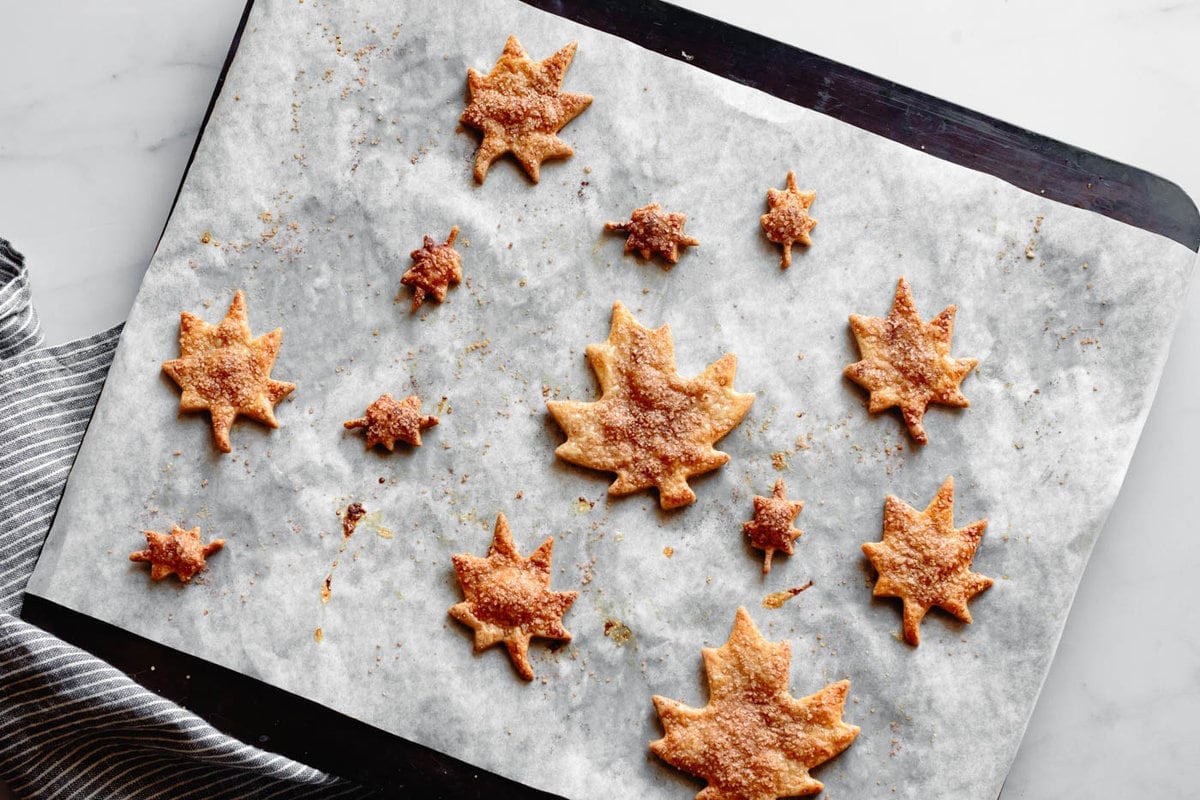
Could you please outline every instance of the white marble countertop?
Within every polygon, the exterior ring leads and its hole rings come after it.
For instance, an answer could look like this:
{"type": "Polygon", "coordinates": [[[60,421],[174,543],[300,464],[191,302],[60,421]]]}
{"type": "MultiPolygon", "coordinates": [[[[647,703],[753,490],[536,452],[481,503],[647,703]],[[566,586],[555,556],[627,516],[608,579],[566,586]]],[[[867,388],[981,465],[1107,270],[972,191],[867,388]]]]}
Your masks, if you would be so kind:
{"type": "MultiPolygon", "coordinates": [[[[243,6],[243,0],[134,1],[102,4],[0,0],[5,37],[0,47],[0,233],[27,257],[35,300],[50,344],[96,332],[124,320],[160,234],[243,6]]],[[[1200,442],[1200,280],[1192,287],[1161,386],[1119,498],[1093,553],[1050,673],[1002,797],[1186,797],[1200,781],[1200,634],[1187,611],[1200,550],[1189,502],[1195,483],[1195,451],[1200,442]]],[[[905,3],[805,4],[784,12],[771,0],[678,0],[680,4],[1171,179],[1200,199],[1200,162],[1192,143],[1200,122],[1200,77],[1194,44],[1200,40],[1200,4],[1136,0],[1047,4],[1031,0],[990,0],[958,5],[932,0],[905,3]]]]}

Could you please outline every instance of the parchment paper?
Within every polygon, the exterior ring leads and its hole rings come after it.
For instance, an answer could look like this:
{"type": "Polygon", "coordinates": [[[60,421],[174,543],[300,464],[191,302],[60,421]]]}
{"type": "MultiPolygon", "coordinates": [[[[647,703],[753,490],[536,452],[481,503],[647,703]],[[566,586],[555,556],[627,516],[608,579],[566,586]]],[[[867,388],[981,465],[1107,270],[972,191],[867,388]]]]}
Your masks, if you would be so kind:
{"type": "Polygon", "coordinates": [[[863,729],[850,750],[815,772],[830,797],[995,798],[1037,696],[1086,560],[1118,489],[1152,398],[1195,255],[1171,241],[1025,192],[515,2],[408,3],[259,0],[164,238],[149,269],[30,590],[43,597],[269,682],[480,766],[571,797],[690,798],[702,784],[651,757],[645,744],[663,734],[649,700],[657,692],[701,707],[708,699],[699,650],[725,642],[738,605],[746,605],[768,638],[792,642],[792,693],[805,696],[844,676],[853,681],[845,718],[863,729]],[[693,375],[728,351],[739,355],[736,389],[758,396],[748,417],[718,445],[732,461],[693,483],[699,500],[678,512],[660,512],[654,491],[607,500],[608,474],[570,467],[552,454],[563,437],[544,409],[546,398],[596,399],[583,348],[607,337],[613,300],[622,300],[645,326],[671,325],[681,374],[693,375]],[[861,542],[879,540],[884,499],[890,492],[923,509],[948,475],[956,477],[956,524],[990,520],[973,567],[997,583],[971,602],[972,626],[931,611],[918,649],[901,642],[899,602],[874,600],[861,542]],[[458,128],[468,67],[489,71],[511,32],[540,60],[574,39],[580,45],[563,87],[596,99],[562,134],[576,156],[545,164],[537,186],[506,156],[478,187],[470,176],[478,135],[458,128]],[[868,415],[863,391],[841,377],[857,354],[846,315],[886,315],[899,275],[908,277],[923,317],[959,305],[952,355],[981,360],[962,386],[971,408],[929,410],[929,446],[913,446],[897,414],[868,415]],[[207,414],[177,415],[179,392],[159,366],[177,355],[180,310],[219,322],[236,288],[245,290],[255,336],[282,325],[285,336],[273,376],[299,386],[277,409],[282,429],[238,421],[230,456],[214,450],[207,414]],[[581,592],[565,621],[575,640],[557,650],[535,639],[533,684],[518,679],[502,647],[473,655],[471,632],[446,614],[461,597],[450,554],[486,554],[496,513],[505,512],[523,554],[554,536],[554,589],[581,592]],[[173,522],[228,540],[201,581],[155,583],[126,554],[143,546],[142,529],[169,530],[173,522]],[[602,226],[651,201],[688,215],[687,232],[700,240],[671,271],[622,255],[623,239],[602,226]],[[341,428],[382,393],[418,393],[442,421],[418,448],[366,451],[362,434],[341,428]],[[759,226],[768,187],[782,188],[789,168],[816,194],[814,244],[785,271],[759,226]],[[795,556],[780,556],[766,578],[740,527],[779,476],[804,506],[795,556]],[[414,315],[398,282],[425,233],[441,242],[457,223],[466,282],[414,315]],[[356,500],[370,513],[345,542],[337,513],[356,500]],[[760,605],[767,594],[812,580],[815,586],[773,611],[760,605]]]}

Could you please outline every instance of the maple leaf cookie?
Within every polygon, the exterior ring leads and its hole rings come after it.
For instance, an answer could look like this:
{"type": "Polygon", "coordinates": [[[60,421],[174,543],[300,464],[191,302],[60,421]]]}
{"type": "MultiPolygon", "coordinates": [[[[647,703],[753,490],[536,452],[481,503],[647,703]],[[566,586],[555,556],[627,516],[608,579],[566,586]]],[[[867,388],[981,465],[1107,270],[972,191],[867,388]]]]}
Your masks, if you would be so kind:
{"type": "Polygon", "coordinates": [[[971,564],[987,524],[987,520],[980,520],[956,530],[953,523],[954,481],[949,476],[926,509],[919,512],[895,496],[886,498],[882,542],[864,543],[861,548],[878,574],[873,596],[901,598],[903,602],[903,633],[905,641],[914,646],[919,645],[919,625],[929,609],[937,605],[967,624],[973,622],[967,601],[993,584],[993,579],[970,571],[971,564]]]}
{"type": "Polygon", "coordinates": [[[533,680],[534,673],[528,659],[528,647],[532,637],[570,641],[572,635],[562,626],[562,618],[578,595],[577,591],[558,592],[550,590],[553,537],[549,537],[528,557],[522,557],[516,548],[505,516],[501,512],[497,517],[491,546],[485,559],[469,554],[456,554],[451,558],[466,599],[450,608],[450,615],[475,630],[474,649],[478,652],[496,643],[503,642],[519,675],[526,680],[533,680]]]}
{"type": "Polygon", "coordinates": [[[768,189],[768,212],[760,217],[760,224],[770,241],[783,245],[781,268],[786,270],[792,263],[792,244],[797,243],[807,247],[813,244],[809,234],[818,222],[809,215],[809,210],[816,196],[816,191],[802,192],[798,190],[794,172],[789,170],[786,180],[788,187],[784,190],[768,189]]]}
{"type": "Polygon", "coordinates": [[[921,321],[909,285],[904,278],[899,278],[892,307],[887,317],[869,317],[853,314],[848,318],[862,356],[861,360],[844,368],[844,375],[870,392],[868,409],[872,414],[898,405],[914,442],[925,444],[929,440],[923,425],[923,415],[930,404],[938,404],[956,407],[968,407],[969,402],[958,386],[979,361],[973,358],[953,358],[949,355],[956,305],[950,305],[928,323],[921,321]]]}
{"type": "Polygon", "coordinates": [[[344,422],[344,429],[366,428],[366,446],[369,448],[381,443],[388,451],[393,451],[396,440],[415,446],[421,446],[421,431],[440,424],[438,417],[420,414],[421,401],[417,395],[411,395],[400,401],[395,401],[389,393],[385,393],[368,406],[363,417],[344,422]]]}
{"type": "Polygon", "coordinates": [[[632,211],[630,220],[618,222],[614,221],[606,222],[604,226],[606,230],[624,232],[627,236],[624,248],[625,253],[635,252],[646,260],[658,253],[671,266],[678,261],[681,247],[698,246],[701,242],[684,234],[683,229],[687,219],[686,214],[664,211],[657,202],[632,211]]]}
{"type": "Polygon", "coordinates": [[[129,560],[135,562],[147,562],[151,564],[150,577],[157,582],[171,574],[176,574],[182,583],[187,583],[206,566],[206,557],[222,549],[225,542],[222,538],[201,544],[199,527],[186,530],[176,524],[169,535],[149,530],[143,532],[147,541],[147,549],[130,553],[129,560]]]}
{"type": "Polygon", "coordinates": [[[251,337],[244,294],[239,289],[235,294],[225,318],[218,326],[212,326],[187,311],[181,312],[180,335],[180,357],[163,363],[162,368],[181,388],[180,410],[187,412],[207,410],[210,414],[213,433],[218,449],[227,453],[231,451],[229,435],[231,425],[239,415],[247,416],[274,428],[280,427],[272,408],[294,390],[296,384],[274,380],[270,376],[282,339],[282,329],[278,328],[258,338],[251,337]]]}
{"type": "Polygon", "coordinates": [[[535,184],[539,181],[540,163],[549,158],[564,158],[573,155],[573,149],[556,134],[591,104],[591,95],[563,93],[561,89],[565,74],[573,59],[577,45],[573,41],[545,60],[535,61],[530,58],[515,36],[509,36],[498,61],[487,76],[468,68],[468,82],[471,98],[460,119],[462,123],[483,132],[484,137],[476,156],[474,171],[475,180],[482,184],[492,161],[510,151],[535,184]]]}
{"type": "Polygon", "coordinates": [[[409,253],[414,264],[404,273],[400,283],[413,289],[412,312],[416,312],[427,297],[432,297],[438,304],[444,301],[450,286],[459,284],[462,280],[461,257],[453,245],[459,231],[458,226],[453,226],[445,243],[438,244],[428,235],[424,236],[422,247],[409,253]]]}
{"type": "Polygon", "coordinates": [[[696,498],[687,481],[690,476],[714,470],[727,462],[730,456],[711,447],[741,421],[754,401],[754,395],[737,393],[732,388],[736,367],[736,355],[728,353],[695,378],[684,378],[677,373],[671,332],[668,325],[652,330],[640,325],[621,302],[614,303],[610,336],[604,343],[588,345],[586,355],[600,382],[602,394],[596,402],[548,401],[548,410],[569,438],[555,452],[564,460],[588,468],[617,473],[617,479],[608,487],[611,495],[624,495],[653,486],[659,490],[661,508],[670,509],[692,503],[696,498]]]}
{"type": "Polygon", "coordinates": [[[794,552],[794,541],[802,535],[802,531],[793,526],[793,522],[804,506],[803,501],[790,501],[786,499],[785,485],[783,479],[777,479],[771,497],[754,496],[754,516],[752,520],[743,523],[743,531],[750,539],[752,546],[765,551],[762,573],[766,574],[770,572],[773,555],[777,550],[790,555],[794,552]]]}
{"type": "Polygon", "coordinates": [[[813,794],[822,790],[823,784],[810,775],[809,770],[839,755],[851,745],[861,729],[842,720],[850,683],[846,679],[829,685],[813,695],[797,699],[788,692],[791,650],[788,641],[773,643],[763,637],[744,608],[739,608],[728,641],[719,648],[701,648],[709,686],[709,702],[705,708],[691,708],[676,700],[656,695],[652,699],[666,735],[650,744],[651,751],[666,762],[707,782],[707,787],[697,795],[697,800],[767,800],[813,794]]]}

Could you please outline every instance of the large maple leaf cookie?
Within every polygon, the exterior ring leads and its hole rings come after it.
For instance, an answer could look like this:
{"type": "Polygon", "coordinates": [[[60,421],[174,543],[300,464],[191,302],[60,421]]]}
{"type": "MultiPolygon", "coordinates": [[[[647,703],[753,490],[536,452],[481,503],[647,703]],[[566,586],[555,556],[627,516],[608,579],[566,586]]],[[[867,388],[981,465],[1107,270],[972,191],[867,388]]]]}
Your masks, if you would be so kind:
{"type": "Polygon", "coordinates": [[[980,520],[956,530],[953,523],[954,481],[949,476],[926,509],[919,512],[895,496],[888,496],[886,500],[882,542],[862,544],[863,551],[879,575],[873,592],[874,596],[902,598],[903,603],[903,633],[905,641],[918,646],[920,623],[932,606],[941,607],[965,623],[973,621],[967,604],[970,599],[993,584],[993,579],[969,570],[988,521],[980,520]]]}
{"type": "Polygon", "coordinates": [[[659,488],[661,508],[670,509],[688,504],[696,500],[687,478],[721,467],[730,457],[711,446],[740,422],[754,401],[754,395],[737,393],[732,388],[736,367],[736,355],[728,353],[695,378],[684,378],[677,373],[671,333],[668,325],[652,330],[640,325],[619,301],[614,304],[609,338],[603,343],[588,345],[586,355],[600,382],[602,394],[598,402],[550,401],[547,408],[569,438],[555,450],[560,458],[585,467],[617,473],[617,478],[609,487],[610,494],[623,495],[653,486],[659,488]]]}
{"type": "Polygon", "coordinates": [[[528,649],[531,638],[537,637],[569,641],[572,635],[562,626],[562,618],[579,594],[575,591],[559,592],[550,590],[553,537],[548,538],[526,559],[516,550],[505,515],[497,515],[492,544],[485,559],[469,554],[456,554],[451,558],[466,600],[451,607],[449,614],[475,631],[474,648],[476,652],[503,641],[520,676],[526,680],[533,680],[534,673],[528,659],[528,649]]]}
{"type": "Polygon", "coordinates": [[[492,161],[510,151],[535,183],[539,180],[540,165],[543,160],[573,156],[573,149],[557,136],[557,132],[590,105],[592,97],[588,95],[563,93],[560,88],[574,55],[577,43],[572,42],[545,60],[533,62],[515,36],[510,36],[498,61],[487,76],[468,68],[468,85],[472,98],[461,116],[462,123],[483,132],[484,137],[476,156],[474,175],[476,181],[482,184],[492,161]]]}
{"type": "Polygon", "coordinates": [[[162,368],[181,388],[180,410],[187,412],[209,410],[215,443],[222,452],[230,452],[229,428],[239,415],[247,416],[274,428],[280,427],[273,412],[273,406],[294,390],[296,384],[274,380],[269,376],[282,341],[282,329],[278,328],[258,338],[251,337],[244,294],[239,290],[235,294],[225,318],[218,326],[212,326],[187,311],[181,313],[180,332],[180,357],[163,363],[162,368]]]}
{"type": "Polygon", "coordinates": [[[698,709],[662,696],[652,697],[666,736],[649,744],[651,751],[671,765],[706,780],[708,786],[697,795],[697,800],[767,800],[818,793],[824,785],[809,774],[809,770],[842,753],[856,738],[860,729],[841,720],[850,684],[843,679],[806,698],[795,698],[789,693],[790,647],[787,641],[772,643],[763,637],[744,608],[739,608],[729,640],[722,647],[701,649],[710,689],[708,706],[698,709]]]}
{"type": "Polygon", "coordinates": [[[848,318],[863,359],[845,368],[844,375],[870,392],[869,411],[873,413],[898,406],[913,439],[921,445],[928,441],[923,425],[923,416],[930,403],[967,408],[969,402],[958,386],[979,361],[972,358],[953,359],[949,354],[956,310],[956,305],[948,306],[928,323],[922,321],[917,311],[910,287],[904,278],[899,278],[892,307],[887,317],[869,317],[853,314],[848,318]]]}

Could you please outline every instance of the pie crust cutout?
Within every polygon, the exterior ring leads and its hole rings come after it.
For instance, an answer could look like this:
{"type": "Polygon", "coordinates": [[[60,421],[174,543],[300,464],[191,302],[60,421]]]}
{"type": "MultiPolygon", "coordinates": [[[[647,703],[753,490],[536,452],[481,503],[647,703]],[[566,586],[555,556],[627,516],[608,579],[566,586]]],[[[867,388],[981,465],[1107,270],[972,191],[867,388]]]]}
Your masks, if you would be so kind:
{"type": "Polygon", "coordinates": [[[212,326],[187,311],[181,312],[180,333],[180,358],[162,363],[162,369],[181,387],[180,411],[209,411],[215,443],[222,452],[231,452],[229,434],[231,425],[239,415],[247,416],[274,428],[279,427],[272,408],[294,390],[296,384],[274,380],[269,376],[282,340],[282,329],[278,328],[256,339],[251,336],[244,294],[239,289],[234,296],[226,316],[218,326],[212,326]]]}
{"type": "Polygon", "coordinates": [[[960,383],[979,361],[972,358],[952,358],[949,354],[956,310],[956,305],[950,305],[927,323],[921,321],[909,285],[902,276],[898,282],[892,307],[887,317],[869,317],[853,314],[848,319],[861,353],[861,360],[845,367],[844,375],[870,392],[869,410],[872,414],[898,405],[914,442],[925,444],[928,440],[923,424],[923,415],[930,404],[938,404],[956,407],[969,407],[969,402],[959,389],[960,383]]]}
{"type": "Polygon", "coordinates": [[[783,245],[781,268],[786,270],[792,263],[792,244],[798,243],[804,246],[811,246],[810,232],[818,222],[809,215],[809,210],[816,196],[816,191],[802,192],[798,190],[793,170],[787,173],[787,187],[784,191],[768,187],[768,212],[760,217],[760,223],[770,241],[783,245]]]}
{"type": "Polygon", "coordinates": [[[492,161],[511,151],[534,183],[538,182],[541,162],[551,158],[564,158],[573,155],[573,149],[556,134],[591,104],[591,95],[563,93],[560,89],[578,44],[572,41],[546,60],[535,61],[530,58],[515,36],[509,36],[500,57],[489,74],[485,75],[468,68],[468,82],[471,98],[459,121],[482,132],[484,136],[476,155],[474,174],[476,182],[483,183],[492,161]]]}
{"type": "Polygon", "coordinates": [[[148,530],[143,532],[147,541],[147,549],[130,553],[129,560],[133,562],[147,562],[151,564],[150,578],[157,581],[175,573],[183,584],[189,583],[194,576],[206,566],[206,557],[223,548],[225,542],[222,538],[204,544],[200,543],[200,527],[186,530],[174,523],[170,535],[148,530]]]}
{"type": "Polygon", "coordinates": [[[414,446],[421,446],[421,431],[440,424],[436,416],[424,415],[420,413],[421,402],[418,396],[412,394],[401,401],[395,401],[389,393],[385,393],[368,406],[363,417],[344,422],[344,429],[366,428],[366,446],[369,448],[381,443],[388,451],[393,451],[395,442],[399,440],[414,446]]]}
{"type": "Polygon", "coordinates": [[[834,683],[807,697],[797,698],[789,694],[790,646],[787,641],[771,643],[762,636],[744,607],[738,609],[729,640],[719,648],[701,648],[709,686],[709,704],[700,710],[662,696],[652,697],[666,736],[649,744],[652,752],[672,766],[706,780],[708,786],[697,795],[697,800],[768,800],[813,794],[822,790],[823,784],[809,774],[809,770],[842,753],[856,738],[860,729],[841,720],[850,685],[847,679],[834,683]]]}
{"type": "Polygon", "coordinates": [[[754,395],[737,393],[732,387],[736,369],[736,356],[729,352],[695,378],[683,378],[676,371],[672,336],[668,325],[652,330],[640,325],[622,303],[614,303],[610,333],[606,342],[587,345],[586,356],[600,383],[602,395],[597,402],[548,401],[549,412],[569,438],[555,450],[562,459],[584,467],[616,473],[617,479],[609,486],[610,495],[624,495],[653,486],[659,490],[661,507],[666,510],[689,504],[696,499],[687,478],[721,467],[730,456],[711,447],[741,421],[754,401],[754,395]]]}
{"type": "Polygon", "coordinates": [[[403,274],[400,284],[409,286],[413,289],[412,312],[416,312],[427,297],[431,297],[439,303],[444,302],[449,286],[461,283],[462,277],[460,256],[453,245],[459,231],[458,226],[454,226],[445,242],[437,245],[430,235],[424,235],[423,246],[409,254],[414,264],[403,274]]]}
{"type": "Polygon", "coordinates": [[[743,532],[748,535],[753,546],[765,551],[762,573],[766,574],[770,572],[773,555],[777,550],[790,555],[794,552],[794,541],[802,535],[802,531],[792,526],[793,522],[804,506],[803,501],[790,501],[786,499],[784,480],[779,478],[774,485],[771,497],[757,496],[753,497],[754,513],[753,519],[743,523],[743,532]]]}
{"type": "Polygon", "coordinates": [[[981,520],[956,530],[953,523],[954,479],[948,477],[926,509],[919,512],[895,496],[888,496],[885,505],[882,542],[863,543],[862,550],[878,574],[873,594],[878,597],[895,597],[903,600],[903,637],[908,644],[918,646],[920,622],[932,606],[939,606],[965,623],[973,622],[967,601],[993,584],[993,579],[970,571],[971,564],[986,527],[987,519],[981,520]]]}
{"type": "Polygon", "coordinates": [[[674,265],[679,259],[681,247],[698,246],[700,241],[684,234],[683,229],[687,219],[685,213],[665,212],[657,202],[632,211],[630,220],[619,222],[605,222],[605,230],[625,232],[627,236],[624,248],[625,253],[635,252],[648,261],[656,252],[670,265],[674,265]]]}
{"type": "Polygon", "coordinates": [[[466,600],[450,607],[449,614],[474,630],[474,651],[479,652],[496,643],[503,642],[519,675],[526,680],[533,680],[534,673],[528,659],[528,646],[533,636],[570,642],[572,636],[562,625],[562,618],[578,595],[577,591],[558,592],[550,590],[553,537],[549,537],[527,558],[520,555],[515,546],[504,513],[497,516],[491,547],[485,559],[469,554],[452,555],[453,565],[466,600]]]}

